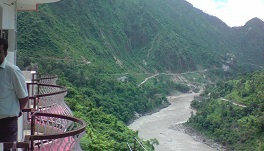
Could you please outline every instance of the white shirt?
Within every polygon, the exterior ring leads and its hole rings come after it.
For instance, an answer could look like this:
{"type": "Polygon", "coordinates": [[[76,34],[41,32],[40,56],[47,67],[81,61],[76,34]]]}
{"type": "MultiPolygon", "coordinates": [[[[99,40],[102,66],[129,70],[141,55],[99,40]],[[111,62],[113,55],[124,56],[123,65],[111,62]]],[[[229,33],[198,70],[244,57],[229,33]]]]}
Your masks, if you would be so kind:
{"type": "Polygon", "coordinates": [[[27,88],[26,86],[25,79],[20,69],[16,66],[10,63],[4,59],[4,60],[0,66],[0,118],[11,117],[18,116],[20,109],[19,97],[20,98],[24,98],[28,96],[27,88]]]}

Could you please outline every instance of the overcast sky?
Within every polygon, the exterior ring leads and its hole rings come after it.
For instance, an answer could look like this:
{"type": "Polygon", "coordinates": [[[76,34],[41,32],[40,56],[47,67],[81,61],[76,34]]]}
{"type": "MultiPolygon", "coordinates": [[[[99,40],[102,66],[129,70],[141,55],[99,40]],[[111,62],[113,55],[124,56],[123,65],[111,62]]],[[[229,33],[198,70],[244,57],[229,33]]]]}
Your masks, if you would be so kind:
{"type": "Polygon", "coordinates": [[[185,0],[187,1],[193,5],[193,6],[202,10],[206,13],[215,16],[219,18],[229,26],[233,27],[234,26],[242,26],[249,20],[255,17],[257,17],[263,20],[264,20],[264,0],[185,0]]]}

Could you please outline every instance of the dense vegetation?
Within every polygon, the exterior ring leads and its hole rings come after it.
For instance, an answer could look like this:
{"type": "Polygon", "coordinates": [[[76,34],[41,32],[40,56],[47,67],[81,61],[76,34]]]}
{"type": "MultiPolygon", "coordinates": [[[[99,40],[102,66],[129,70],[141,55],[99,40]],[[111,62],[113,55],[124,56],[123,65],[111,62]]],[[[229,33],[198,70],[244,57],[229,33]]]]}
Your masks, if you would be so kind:
{"type": "Polygon", "coordinates": [[[214,86],[207,89],[201,96],[203,96],[203,99],[197,99],[192,102],[192,107],[198,110],[196,115],[192,116],[189,120],[188,124],[189,124],[208,135],[210,137],[221,143],[226,146],[231,150],[248,150],[252,151],[257,150],[261,151],[264,150],[264,91],[264,71],[254,73],[245,75],[236,79],[218,83],[214,86]]]}
{"type": "MultiPolygon", "coordinates": [[[[138,137],[137,133],[127,128],[126,124],[130,122],[135,118],[135,114],[143,115],[154,110],[167,106],[169,104],[165,96],[169,92],[167,87],[162,85],[160,82],[153,85],[143,85],[140,87],[137,86],[137,81],[132,76],[126,75],[123,76],[125,80],[123,81],[118,78],[121,75],[117,76],[112,74],[102,74],[98,68],[88,67],[88,69],[82,70],[75,72],[71,66],[61,63],[49,63],[45,69],[45,61],[39,61],[40,69],[39,69],[41,73],[46,73],[48,70],[50,74],[56,74],[61,75],[58,84],[67,87],[68,93],[65,100],[74,113],[74,116],[78,117],[86,121],[87,125],[86,129],[87,133],[83,139],[81,145],[84,150],[105,151],[103,150],[115,151],[117,150],[124,151],[128,150],[127,143],[134,143],[134,137],[138,137]],[[92,72],[84,74],[86,70],[92,72]]],[[[156,139],[143,142],[144,146],[149,150],[153,150],[153,143],[157,143],[156,139]]],[[[139,143],[136,147],[140,150],[139,143]]],[[[174,90],[180,89],[175,86],[174,90]]]]}
{"type": "MultiPolygon", "coordinates": [[[[82,141],[83,150],[105,151],[127,150],[126,142],[131,143],[137,134],[127,128],[125,124],[131,122],[137,113],[142,115],[168,105],[165,95],[176,92],[200,91],[196,86],[202,83],[209,83],[217,81],[221,77],[231,77],[240,73],[260,68],[264,65],[263,52],[263,35],[259,34],[264,32],[263,22],[254,18],[243,27],[231,28],[217,18],[204,13],[183,0],[89,0],[63,0],[56,3],[40,5],[37,12],[18,12],[18,53],[17,64],[23,69],[28,69],[37,64],[40,73],[58,74],[60,78],[59,84],[68,87],[68,93],[66,100],[76,116],[82,118],[88,123],[87,134],[82,141]],[[161,73],[143,85],[138,86],[146,77],[161,73]],[[222,65],[229,66],[229,71],[222,71],[222,65]],[[180,77],[171,76],[170,73],[178,73],[180,77]],[[188,87],[189,81],[194,82],[188,87]],[[171,80],[177,77],[179,81],[171,80]],[[185,72],[184,76],[179,74],[185,72]]],[[[154,149],[152,145],[157,140],[150,140],[143,143],[150,150],[154,149]]],[[[232,93],[228,96],[236,100],[236,94],[232,93]]],[[[251,92],[244,91],[243,96],[251,92]]]]}
{"type": "Polygon", "coordinates": [[[40,5],[37,12],[20,12],[18,15],[18,44],[20,61],[23,61],[27,57],[34,59],[44,59],[49,61],[60,59],[77,64],[81,64],[88,61],[97,66],[103,66],[108,70],[112,72],[180,72],[197,70],[222,66],[221,56],[227,53],[235,54],[240,63],[252,65],[253,64],[263,65],[263,45],[259,43],[264,36],[256,33],[262,33],[264,29],[261,28],[264,24],[261,20],[256,22],[253,20],[244,27],[234,28],[229,27],[216,17],[210,16],[195,8],[191,5],[183,0],[156,0],[152,1],[146,0],[132,0],[128,1],[116,0],[106,1],[102,0],[76,1],[64,0],[56,3],[46,4],[40,5]],[[249,27],[253,29],[245,34],[249,27]],[[249,40],[255,41],[255,43],[250,42],[249,40]],[[258,42],[253,39],[259,39],[258,42]]]}
{"type": "Polygon", "coordinates": [[[259,34],[264,31],[264,26],[263,21],[257,18],[254,18],[249,21],[242,27],[236,28],[234,28],[237,39],[235,42],[237,48],[237,52],[236,50],[235,53],[240,63],[245,65],[247,64],[256,66],[260,65],[262,66],[264,65],[263,61],[264,55],[263,46],[264,48],[264,39],[263,34],[259,34]]]}

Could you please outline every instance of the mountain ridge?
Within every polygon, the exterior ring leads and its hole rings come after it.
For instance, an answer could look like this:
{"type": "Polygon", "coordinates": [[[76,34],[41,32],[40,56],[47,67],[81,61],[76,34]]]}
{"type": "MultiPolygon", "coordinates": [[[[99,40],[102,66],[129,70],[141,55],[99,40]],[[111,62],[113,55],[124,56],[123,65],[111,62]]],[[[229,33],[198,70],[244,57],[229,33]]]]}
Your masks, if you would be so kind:
{"type": "MultiPolygon", "coordinates": [[[[105,4],[101,1],[91,1],[88,6],[85,1],[64,1],[53,4],[47,4],[39,6],[39,11],[35,14],[24,12],[19,14],[19,29],[18,44],[21,51],[33,51],[44,55],[48,52],[56,56],[68,56],[68,54],[76,53],[83,56],[93,63],[97,63],[108,66],[110,64],[121,69],[120,65],[117,66],[116,61],[120,60],[123,64],[123,68],[132,69],[136,66],[140,66],[141,69],[152,71],[159,70],[163,71],[170,70],[175,72],[180,71],[194,70],[197,68],[196,63],[206,68],[212,64],[219,66],[221,64],[214,62],[215,55],[211,55],[205,59],[201,58],[207,56],[210,49],[216,52],[223,49],[226,53],[227,49],[223,44],[229,43],[226,39],[229,37],[222,31],[225,29],[231,30],[228,26],[211,25],[205,22],[209,17],[212,22],[220,22],[220,20],[211,18],[207,14],[193,21],[197,24],[204,23],[197,29],[192,27],[193,24],[188,25],[188,21],[193,20],[190,17],[181,17],[180,8],[187,13],[196,15],[202,12],[196,9],[192,11],[188,10],[191,5],[182,1],[167,1],[171,4],[166,4],[160,5],[161,1],[154,1],[150,3],[146,1],[130,1],[133,7],[120,1],[112,1],[105,4]],[[28,29],[23,27],[24,22],[30,21],[26,18],[31,18],[31,21],[35,20],[28,29]],[[37,51],[43,47],[43,49],[49,48],[45,52],[37,51]],[[167,19],[159,15],[167,13],[167,19]],[[170,11],[166,10],[166,6],[170,6],[170,11]],[[215,34],[215,41],[210,37],[215,34]],[[42,35],[41,38],[35,36],[37,34],[42,35]],[[77,10],[69,13],[68,10],[77,10]],[[108,63],[101,61],[102,60],[108,60],[108,63]],[[177,10],[175,16],[171,15],[177,10]],[[41,27],[41,29],[35,29],[35,27],[41,27]],[[65,12],[63,15],[58,12],[65,12]],[[181,18],[186,21],[181,22],[181,18]],[[201,38],[200,33],[204,33],[201,38]],[[69,39],[74,39],[74,43],[69,39]],[[25,45],[30,42],[30,46],[25,45]],[[73,52],[74,48],[78,51],[73,52]],[[121,9],[123,6],[126,10],[121,9]],[[37,33],[33,34],[32,30],[37,33]],[[32,32],[32,35],[27,34],[32,32]],[[209,28],[214,30],[207,30],[209,28]]],[[[72,55],[73,59],[77,60],[78,56],[72,55]]]]}
{"type": "Polygon", "coordinates": [[[264,37],[262,33],[264,32],[264,23],[261,19],[257,18],[254,18],[250,20],[243,26],[238,28],[234,28],[237,41],[234,42],[236,42],[235,47],[237,48],[235,52],[233,53],[237,55],[238,61],[249,64],[253,64],[257,66],[264,66],[263,57],[264,59],[264,37]]]}
{"type": "MultiPolygon", "coordinates": [[[[244,58],[250,63],[262,64],[261,57],[257,63],[253,59],[247,60],[246,57],[250,56],[255,57],[251,54],[243,55],[244,49],[252,49],[253,46],[243,42],[244,39],[242,35],[245,27],[230,28],[218,18],[204,13],[200,10],[195,8],[189,3],[185,1],[164,1],[157,0],[150,2],[146,0],[141,1],[137,0],[125,1],[120,1],[116,0],[109,2],[91,0],[88,4],[84,1],[69,1],[65,0],[52,4],[44,4],[39,7],[39,11],[35,13],[22,12],[18,14],[18,42],[19,54],[21,58],[30,57],[35,61],[38,57],[45,56],[70,57],[73,62],[78,62],[80,55],[96,66],[103,66],[111,72],[125,72],[129,71],[146,72],[164,71],[177,72],[191,71],[203,68],[221,67],[220,56],[229,53],[236,54],[242,63],[244,58]]],[[[259,58],[261,50],[264,46],[261,45],[259,49],[253,49],[257,53],[256,57],[259,58]]]]}

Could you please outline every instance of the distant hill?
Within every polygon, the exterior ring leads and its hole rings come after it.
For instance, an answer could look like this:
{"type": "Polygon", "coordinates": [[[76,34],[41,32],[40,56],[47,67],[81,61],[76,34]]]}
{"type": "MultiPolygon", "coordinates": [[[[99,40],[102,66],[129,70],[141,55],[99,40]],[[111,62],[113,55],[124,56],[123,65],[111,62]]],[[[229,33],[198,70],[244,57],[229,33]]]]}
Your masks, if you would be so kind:
{"type": "Polygon", "coordinates": [[[254,18],[249,21],[243,26],[242,27],[234,28],[235,32],[236,30],[235,36],[236,34],[237,41],[235,41],[236,48],[237,48],[235,53],[237,57],[241,63],[259,65],[264,67],[264,22],[258,18],[254,18]]]}
{"type": "Polygon", "coordinates": [[[18,42],[19,56],[22,58],[28,57],[34,60],[41,58],[51,61],[64,60],[68,63],[81,64],[86,61],[90,62],[95,66],[103,66],[111,72],[129,71],[144,72],[152,72],[156,71],[163,72],[179,72],[216,67],[221,67],[220,56],[229,53],[235,54],[241,63],[263,65],[263,35],[263,22],[251,20],[244,27],[234,28],[229,27],[219,19],[204,13],[183,0],[155,0],[151,1],[147,0],[139,0],[123,1],[119,0],[105,1],[101,0],[79,1],[74,1],[65,0],[56,3],[40,5],[38,11],[33,13],[29,12],[20,12],[18,15],[18,42]],[[251,26],[252,30],[245,34],[251,26]]]}

